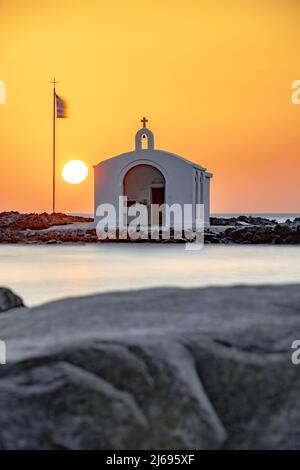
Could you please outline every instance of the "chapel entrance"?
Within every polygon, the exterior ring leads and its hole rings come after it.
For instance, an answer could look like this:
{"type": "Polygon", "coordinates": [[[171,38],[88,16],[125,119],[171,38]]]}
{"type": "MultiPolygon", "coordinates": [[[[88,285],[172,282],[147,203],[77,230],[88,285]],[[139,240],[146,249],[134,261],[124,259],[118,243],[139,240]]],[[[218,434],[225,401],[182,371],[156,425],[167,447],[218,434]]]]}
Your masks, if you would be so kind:
{"type": "Polygon", "coordinates": [[[149,206],[152,204],[163,204],[165,201],[165,179],[162,173],[154,166],[146,164],[140,164],[131,168],[125,175],[123,184],[124,188],[124,196],[127,196],[128,202],[128,206],[137,203],[143,204],[149,206]]]}
{"type": "MultiPolygon", "coordinates": [[[[151,204],[157,204],[161,205],[165,203],[165,179],[162,173],[154,166],[146,164],[138,164],[130,169],[125,175],[123,183],[123,192],[124,196],[127,196],[127,205],[129,207],[137,203],[145,205],[148,207],[149,221],[150,223],[151,211],[151,204]]],[[[160,215],[160,225],[162,222],[162,218],[160,215]]]]}

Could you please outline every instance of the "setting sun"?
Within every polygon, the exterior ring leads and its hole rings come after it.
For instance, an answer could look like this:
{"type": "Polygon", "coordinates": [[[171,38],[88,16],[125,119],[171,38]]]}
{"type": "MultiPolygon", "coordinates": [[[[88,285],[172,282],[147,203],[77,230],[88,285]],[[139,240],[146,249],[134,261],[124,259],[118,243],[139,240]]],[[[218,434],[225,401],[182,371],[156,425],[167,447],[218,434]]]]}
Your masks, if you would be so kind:
{"type": "Polygon", "coordinates": [[[78,184],[85,180],[88,174],[88,168],[86,164],[82,161],[78,160],[72,160],[67,163],[64,167],[62,171],[62,174],[63,178],[67,183],[72,184],[78,184]]]}

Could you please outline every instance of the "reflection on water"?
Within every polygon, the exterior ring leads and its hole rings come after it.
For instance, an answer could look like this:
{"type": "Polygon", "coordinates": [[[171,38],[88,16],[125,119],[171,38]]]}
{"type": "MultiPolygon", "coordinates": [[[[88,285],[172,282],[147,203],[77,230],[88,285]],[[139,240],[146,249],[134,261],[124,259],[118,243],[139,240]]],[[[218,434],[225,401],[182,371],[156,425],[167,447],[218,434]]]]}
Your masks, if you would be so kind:
{"type": "Polygon", "coordinates": [[[12,287],[25,301],[27,305],[34,305],[47,301],[68,296],[75,296],[98,292],[160,286],[180,286],[189,287],[215,285],[286,283],[300,283],[300,247],[281,246],[207,246],[201,251],[186,252],[183,245],[164,245],[105,244],[101,245],[28,246],[0,245],[0,286],[12,287]]]}

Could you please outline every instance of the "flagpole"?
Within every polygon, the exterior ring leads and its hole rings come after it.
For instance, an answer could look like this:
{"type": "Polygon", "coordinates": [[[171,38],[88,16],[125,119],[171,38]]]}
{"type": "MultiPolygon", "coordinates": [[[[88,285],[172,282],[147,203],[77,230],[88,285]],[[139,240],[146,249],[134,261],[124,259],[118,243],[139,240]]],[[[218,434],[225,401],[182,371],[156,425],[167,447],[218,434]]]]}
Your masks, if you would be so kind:
{"type": "Polygon", "coordinates": [[[56,207],[56,91],[55,86],[57,82],[56,83],[55,77],[52,83],[53,83],[53,171],[52,192],[52,212],[55,213],[56,207]]]}
{"type": "Polygon", "coordinates": [[[55,168],[56,160],[55,156],[56,157],[55,153],[56,147],[56,127],[55,108],[55,97],[56,93],[55,89],[55,85],[54,83],[53,94],[53,213],[55,213],[55,195],[56,171],[56,166],[55,168]]]}

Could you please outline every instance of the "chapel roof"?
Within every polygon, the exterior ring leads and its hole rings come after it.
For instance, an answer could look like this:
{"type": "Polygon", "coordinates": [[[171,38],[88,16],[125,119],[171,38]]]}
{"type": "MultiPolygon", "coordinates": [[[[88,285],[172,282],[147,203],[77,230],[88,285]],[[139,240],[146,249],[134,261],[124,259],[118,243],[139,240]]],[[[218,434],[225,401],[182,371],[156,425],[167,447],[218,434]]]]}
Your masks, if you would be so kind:
{"type": "Polygon", "coordinates": [[[158,149],[149,150],[147,149],[145,150],[135,150],[123,153],[113,157],[110,157],[100,162],[96,165],[93,166],[95,167],[105,162],[116,159],[129,156],[141,158],[141,156],[148,157],[152,154],[162,154],[169,157],[179,159],[192,166],[197,169],[199,169],[206,172],[206,168],[188,159],[178,155],[177,154],[162,150],[158,149]]]}
{"type": "Polygon", "coordinates": [[[141,158],[141,156],[151,156],[151,154],[161,154],[170,157],[179,159],[199,170],[206,171],[206,168],[185,158],[174,153],[168,152],[163,150],[155,149],[154,146],[154,136],[151,130],[145,126],[148,121],[145,117],[140,121],[144,124],[142,128],[138,130],[135,136],[135,150],[123,153],[113,157],[111,157],[102,161],[97,165],[93,165],[96,167],[101,164],[110,160],[129,156],[141,158]],[[148,146],[147,150],[142,148],[142,138],[146,137],[147,138],[148,146]]]}

